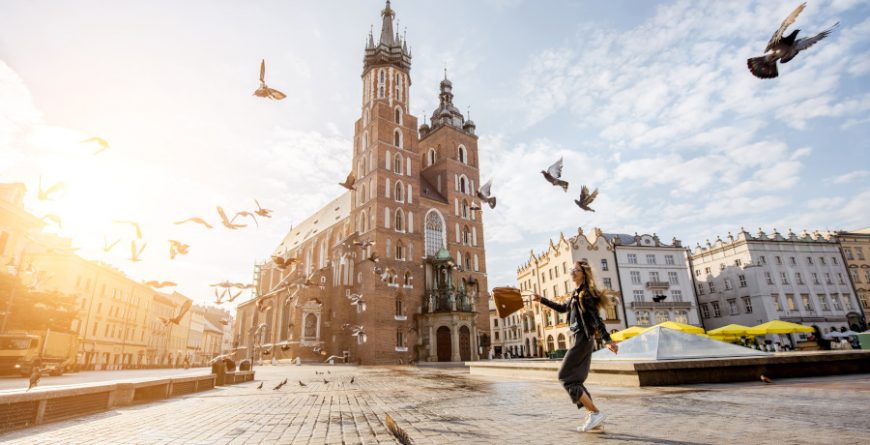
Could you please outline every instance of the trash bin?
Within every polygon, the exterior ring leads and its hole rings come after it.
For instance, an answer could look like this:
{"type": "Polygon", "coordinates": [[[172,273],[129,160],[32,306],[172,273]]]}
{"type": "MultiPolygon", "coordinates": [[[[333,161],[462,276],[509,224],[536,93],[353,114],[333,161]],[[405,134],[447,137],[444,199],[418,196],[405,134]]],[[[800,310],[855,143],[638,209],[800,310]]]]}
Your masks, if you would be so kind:
{"type": "Polygon", "coordinates": [[[223,359],[220,359],[213,362],[211,369],[212,374],[215,374],[215,386],[224,386],[226,379],[226,365],[223,359]]]}
{"type": "Polygon", "coordinates": [[[239,364],[239,371],[250,371],[251,369],[251,361],[248,359],[243,359],[239,364]]]}

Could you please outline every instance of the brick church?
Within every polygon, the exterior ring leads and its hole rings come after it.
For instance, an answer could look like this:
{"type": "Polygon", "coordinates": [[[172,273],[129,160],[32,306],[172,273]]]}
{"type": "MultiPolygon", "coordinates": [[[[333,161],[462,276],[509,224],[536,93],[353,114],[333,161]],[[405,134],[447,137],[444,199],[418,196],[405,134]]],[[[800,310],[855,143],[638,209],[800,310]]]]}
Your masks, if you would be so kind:
{"type": "Polygon", "coordinates": [[[356,178],[355,186],[291,229],[271,255],[295,263],[282,269],[273,258],[255,267],[257,297],[238,305],[234,338],[236,357],[320,360],[335,356],[356,364],[394,364],[415,361],[474,361],[489,348],[488,298],[482,212],[475,192],[480,183],[478,149],[474,123],[464,117],[453,103],[452,83],[445,77],[439,87],[440,106],[431,114],[430,125],[418,123],[418,118],[410,113],[411,55],[406,43],[393,28],[395,13],[387,0],[379,39],[370,34],[364,51],[360,118],[354,123],[353,162],[348,168],[356,178]]]}

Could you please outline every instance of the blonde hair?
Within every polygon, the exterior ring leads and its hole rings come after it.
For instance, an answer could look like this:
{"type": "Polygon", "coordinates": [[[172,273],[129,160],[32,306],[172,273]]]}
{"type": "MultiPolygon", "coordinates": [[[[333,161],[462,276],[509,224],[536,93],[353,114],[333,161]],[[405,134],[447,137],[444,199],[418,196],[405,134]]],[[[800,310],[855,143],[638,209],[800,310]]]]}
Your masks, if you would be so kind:
{"type": "Polygon", "coordinates": [[[595,301],[596,307],[600,310],[606,310],[610,305],[610,300],[609,295],[616,293],[608,289],[602,290],[597,287],[591,267],[588,262],[584,260],[576,261],[574,268],[580,268],[584,274],[584,285],[588,293],[592,296],[595,301]]]}

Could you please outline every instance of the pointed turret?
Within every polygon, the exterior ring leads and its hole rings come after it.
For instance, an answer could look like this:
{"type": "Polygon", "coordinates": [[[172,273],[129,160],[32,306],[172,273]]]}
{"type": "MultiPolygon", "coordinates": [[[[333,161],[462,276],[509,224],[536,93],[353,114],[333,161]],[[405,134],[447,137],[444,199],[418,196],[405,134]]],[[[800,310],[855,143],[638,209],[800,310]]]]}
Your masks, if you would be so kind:
{"type": "Polygon", "coordinates": [[[364,72],[374,65],[392,64],[406,70],[410,70],[410,64],[411,58],[405,41],[399,35],[398,30],[394,30],[393,21],[396,15],[395,11],[391,8],[390,1],[387,0],[385,7],[381,12],[382,18],[382,27],[379,41],[376,44],[373,39],[373,35],[370,36],[369,44],[366,48],[364,59],[364,72]]]}

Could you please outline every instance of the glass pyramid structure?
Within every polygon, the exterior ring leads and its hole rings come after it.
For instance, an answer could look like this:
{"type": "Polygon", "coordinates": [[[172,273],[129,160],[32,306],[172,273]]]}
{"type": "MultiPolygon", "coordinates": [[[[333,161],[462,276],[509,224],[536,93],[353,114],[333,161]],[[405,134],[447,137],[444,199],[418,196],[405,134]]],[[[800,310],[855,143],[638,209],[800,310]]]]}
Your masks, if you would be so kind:
{"type": "Polygon", "coordinates": [[[641,334],[619,343],[618,354],[614,354],[605,348],[593,353],[592,360],[632,361],[649,361],[711,358],[769,356],[768,353],[716,340],[706,337],[661,327],[655,327],[641,334]]]}

